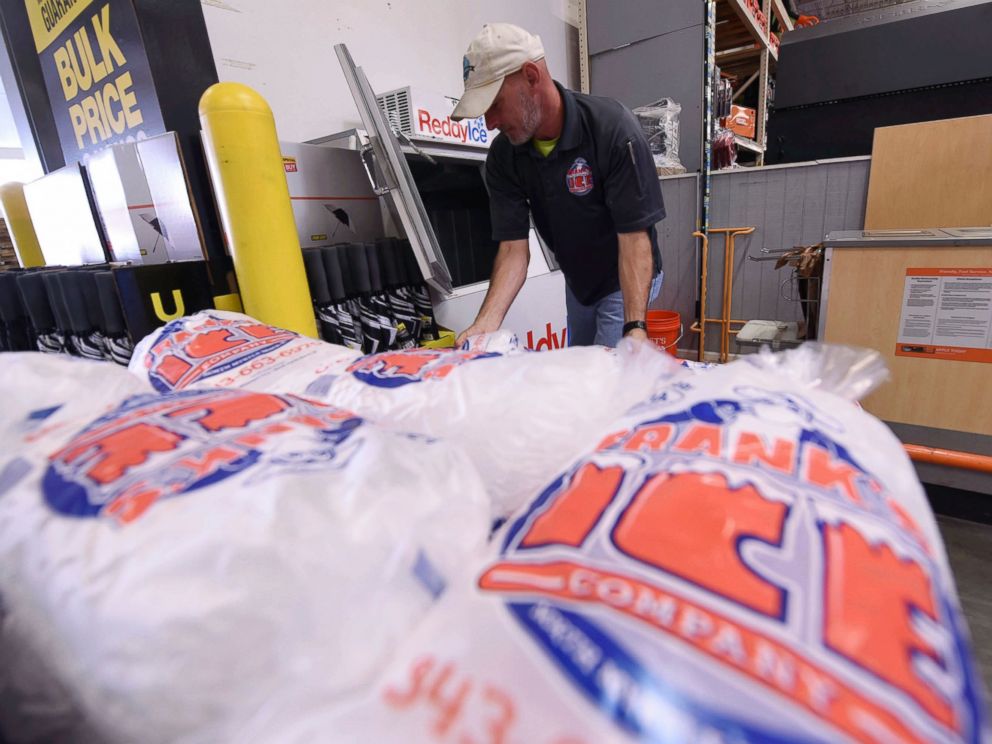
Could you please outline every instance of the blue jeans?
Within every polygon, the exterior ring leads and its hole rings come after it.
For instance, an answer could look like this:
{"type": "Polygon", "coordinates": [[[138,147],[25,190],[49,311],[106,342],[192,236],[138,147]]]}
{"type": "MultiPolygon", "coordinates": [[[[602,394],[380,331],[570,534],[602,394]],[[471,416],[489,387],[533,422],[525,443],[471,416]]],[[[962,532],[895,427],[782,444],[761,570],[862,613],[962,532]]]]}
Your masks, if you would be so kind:
{"type": "MultiPolygon", "coordinates": [[[[604,297],[592,305],[585,305],[579,302],[566,283],[566,298],[568,346],[586,346],[594,344],[615,347],[621,338],[624,321],[623,293],[619,290],[604,297]]],[[[652,281],[649,294],[649,303],[658,297],[663,280],[663,270],[652,281]]]]}

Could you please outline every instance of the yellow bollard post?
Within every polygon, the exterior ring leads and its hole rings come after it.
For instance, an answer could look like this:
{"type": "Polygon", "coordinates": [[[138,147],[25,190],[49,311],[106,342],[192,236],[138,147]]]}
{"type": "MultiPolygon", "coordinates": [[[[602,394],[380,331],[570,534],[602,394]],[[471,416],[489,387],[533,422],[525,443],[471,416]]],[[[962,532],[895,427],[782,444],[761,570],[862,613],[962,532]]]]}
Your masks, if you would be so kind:
{"type": "Polygon", "coordinates": [[[19,182],[9,182],[0,187],[0,204],[21,268],[44,266],[45,262],[36,233],[34,229],[24,194],[24,185],[19,182]]]}
{"type": "Polygon", "coordinates": [[[263,322],[316,338],[318,333],[273,116],[268,104],[257,92],[241,83],[216,83],[204,92],[199,105],[203,144],[223,226],[232,255],[245,313],[263,322]]]}

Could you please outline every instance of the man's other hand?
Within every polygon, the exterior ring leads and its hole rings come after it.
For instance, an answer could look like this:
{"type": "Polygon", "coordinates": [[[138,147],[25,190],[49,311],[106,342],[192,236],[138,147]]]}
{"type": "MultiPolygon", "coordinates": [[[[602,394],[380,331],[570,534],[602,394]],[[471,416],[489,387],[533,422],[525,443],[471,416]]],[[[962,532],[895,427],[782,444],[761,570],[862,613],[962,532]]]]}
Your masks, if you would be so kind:
{"type": "Polygon", "coordinates": [[[460,348],[463,342],[472,336],[480,334],[493,332],[499,329],[499,326],[477,319],[470,327],[461,332],[455,340],[455,348],[460,348]]]}

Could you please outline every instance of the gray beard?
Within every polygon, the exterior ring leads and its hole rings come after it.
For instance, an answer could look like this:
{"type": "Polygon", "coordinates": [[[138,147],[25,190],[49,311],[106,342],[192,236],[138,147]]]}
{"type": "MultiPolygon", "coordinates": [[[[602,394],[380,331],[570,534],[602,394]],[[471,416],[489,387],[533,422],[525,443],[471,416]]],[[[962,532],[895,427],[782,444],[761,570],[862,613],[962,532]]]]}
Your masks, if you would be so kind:
{"type": "Polygon", "coordinates": [[[526,143],[533,138],[540,124],[540,110],[538,105],[521,90],[520,96],[521,108],[523,115],[523,119],[517,136],[506,135],[513,145],[518,146],[526,143]]]}

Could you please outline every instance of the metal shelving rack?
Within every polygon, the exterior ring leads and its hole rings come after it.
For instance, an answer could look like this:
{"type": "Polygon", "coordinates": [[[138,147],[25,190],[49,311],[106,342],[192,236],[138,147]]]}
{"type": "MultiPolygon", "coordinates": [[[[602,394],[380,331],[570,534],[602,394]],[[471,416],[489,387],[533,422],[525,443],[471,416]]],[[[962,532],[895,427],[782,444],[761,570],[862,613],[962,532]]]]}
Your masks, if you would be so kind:
{"type": "MultiPolygon", "coordinates": [[[[768,81],[778,60],[779,40],[770,30],[772,18],[778,18],[782,29],[792,30],[793,26],[783,0],[714,0],[715,8],[710,10],[710,0],[704,0],[704,7],[707,17],[706,27],[715,40],[714,61],[724,72],[732,73],[739,82],[734,93],[735,99],[755,82],[759,84],[759,103],[756,114],[756,135],[754,140],[739,136],[735,138],[739,147],[757,154],[757,165],[763,165],[766,140],[768,81]]],[[[580,91],[590,92],[587,11],[587,0],[577,0],[578,11],[580,91]]],[[[707,89],[704,93],[704,109],[712,105],[711,90],[707,89]]],[[[712,136],[713,128],[704,124],[704,143],[712,136]]]]}
{"type": "Polygon", "coordinates": [[[773,14],[785,30],[792,30],[793,26],[782,0],[761,0],[759,10],[759,0],[717,0],[715,36],[716,44],[715,61],[722,71],[732,74],[741,82],[733,93],[735,99],[752,84],[758,82],[759,102],[756,113],[755,140],[735,135],[737,146],[757,154],[757,165],[763,165],[766,140],[769,77],[778,59],[779,40],[770,30],[773,14]]]}

